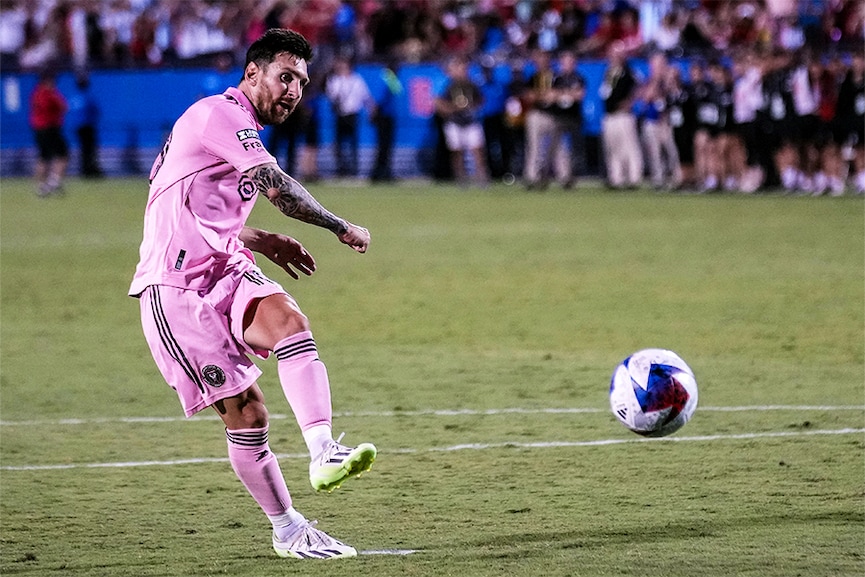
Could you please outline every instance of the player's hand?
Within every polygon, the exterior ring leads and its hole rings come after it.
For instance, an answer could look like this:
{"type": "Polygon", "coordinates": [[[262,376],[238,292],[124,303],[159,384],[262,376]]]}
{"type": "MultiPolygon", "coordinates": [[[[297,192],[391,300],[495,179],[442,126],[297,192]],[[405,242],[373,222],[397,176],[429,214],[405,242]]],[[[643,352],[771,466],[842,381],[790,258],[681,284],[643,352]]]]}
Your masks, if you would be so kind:
{"type": "Polygon", "coordinates": [[[360,253],[365,253],[370,243],[370,234],[367,229],[348,222],[348,230],[342,234],[338,235],[338,239],[343,243],[360,253]]]}
{"type": "Polygon", "coordinates": [[[315,270],[315,262],[313,258],[305,249],[300,242],[286,235],[271,232],[256,250],[275,263],[294,279],[300,279],[296,271],[298,271],[309,277],[315,270]]]}

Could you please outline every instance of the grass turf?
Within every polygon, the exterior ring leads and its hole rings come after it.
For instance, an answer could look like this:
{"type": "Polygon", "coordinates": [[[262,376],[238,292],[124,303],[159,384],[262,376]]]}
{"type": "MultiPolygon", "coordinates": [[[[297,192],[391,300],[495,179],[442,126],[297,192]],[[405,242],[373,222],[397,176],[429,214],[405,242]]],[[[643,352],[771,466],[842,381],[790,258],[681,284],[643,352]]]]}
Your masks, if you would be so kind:
{"type": "Polygon", "coordinates": [[[372,230],[370,253],[357,256],[325,232],[286,219],[261,201],[250,223],[297,236],[319,261],[315,276],[295,282],[266,262],[261,267],[296,297],[309,318],[332,379],[337,430],[348,430],[346,442],[374,441],[381,454],[371,473],[328,496],[313,495],[305,476],[302,441],[283,401],[272,362],[264,362],[262,383],[272,412],[271,445],[279,453],[298,508],[331,533],[363,550],[418,549],[412,556],[370,555],[335,566],[279,560],[270,550],[268,524],[229,469],[220,424],[211,417],[183,421],[174,395],[157,374],[140,332],[137,305],[124,294],[137,258],[146,188],[144,180],[71,181],[66,198],[37,200],[26,180],[0,182],[0,471],[0,573],[14,575],[325,575],[341,570],[364,575],[859,575],[865,571],[865,471],[862,429],[865,229],[862,199],[830,199],[614,193],[588,187],[569,193],[526,194],[520,189],[494,186],[483,191],[414,183],[391,187],[314,186],[313,193],[334,211],[372,230]],[[693,421],[669,440],[646,443],[621,428],[607,411],[607,385],[614,365],[636,349],[657,346],[676,350],[693,367],[700,386],[700,406],[693,421]],[[74,468],[19,470],[9,468],[56,465],[74,468]]]}

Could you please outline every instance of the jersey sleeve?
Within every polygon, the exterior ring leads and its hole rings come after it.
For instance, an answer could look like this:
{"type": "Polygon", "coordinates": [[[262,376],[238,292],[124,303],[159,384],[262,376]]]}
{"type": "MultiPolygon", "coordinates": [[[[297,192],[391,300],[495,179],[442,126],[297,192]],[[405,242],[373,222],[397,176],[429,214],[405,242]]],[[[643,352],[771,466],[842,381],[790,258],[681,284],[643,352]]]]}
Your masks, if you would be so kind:
{"type": "Polygon", "coordinates": [[[206,151],[216,157],[223,159],[235,168],[239,173],[259,165],[276,162],[275,158],[267,151],[263,144],[258,131],[248,114],[242,107],[229,101],[214,107],[209,116],[202,137],[202,144],[206,151]]]}

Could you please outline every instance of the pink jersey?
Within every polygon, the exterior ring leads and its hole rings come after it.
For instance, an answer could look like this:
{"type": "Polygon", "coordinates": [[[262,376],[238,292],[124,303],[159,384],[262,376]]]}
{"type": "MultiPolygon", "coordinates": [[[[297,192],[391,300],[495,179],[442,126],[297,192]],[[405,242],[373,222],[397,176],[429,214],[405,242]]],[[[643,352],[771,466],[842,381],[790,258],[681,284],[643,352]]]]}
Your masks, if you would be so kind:
{"type": "Polygon", "coordinates": [[[257,187],[243,173],[253,167],[277,161],[263,146],[258,132],[262,127],[257,121],[253,107],[246,96],[237,88],[230,88],[223,94],[204,98],[187,109],[177,121],[163,149],[151,168],[149,197],[145,212],[143,241],[140,247],[140,259],[129,292],[133,296],[140,294],[147,286],[156,284],[198,290],[211,287],[224,271],[240,260],[254,258],[238,237],[255,203],[257,187]]]}

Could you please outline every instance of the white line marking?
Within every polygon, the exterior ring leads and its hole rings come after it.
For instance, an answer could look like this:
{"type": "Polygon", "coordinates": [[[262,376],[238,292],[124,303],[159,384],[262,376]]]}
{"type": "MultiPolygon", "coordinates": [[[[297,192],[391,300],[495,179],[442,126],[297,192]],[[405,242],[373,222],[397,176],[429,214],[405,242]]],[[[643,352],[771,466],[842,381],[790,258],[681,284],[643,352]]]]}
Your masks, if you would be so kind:
{"type": "Polygon", "coordinates": [[[402,556],[409,555],[420,552],[420,550],[410,549],[384,549],[380,550],[366,550],[357,552],[361,555],[397,555],[402,556]]]}
{"type": "MultiPolygon", "coordinates": [[[[443,447],[417,448],[401,448],[379,451],[380,454],[412,454],[436,452],[452,452],[466,450],[484,450],[504,448],[522,448],[533,449],[586,447],[653,442],[700,442],[730,440],[749,440],[765,438],[784,438],[823,435],[865,434],[865,428],[845,428],[832,430],[792,431],[695,436],[683,437],[646,438],[640,437],[608,439],[589,441],[559,441],[526,443],[520,442],[478,443],[462,444],[443,447]]],[[[1,471],[34,471],[105,468],[126,468],[152,466],[169,466],[189,464],[218,463],[228,462],[228,458],[195,458],[167,461],[142,461],[46,465],[0,466],[1,471]]],[[[308,454],[304,453],[276,455],[280,459],[309,459],[308,454]]]]}
{"type": "MultiPolygon", "coordinates": [[[[500,409],[441,409],[394,411],[352,411],[334,412],[333,417],[380,417],[469,416],[490,416],[520,414],[596,414],[609,412],[607,408],[502,408],[500,409]]],[[[204,414],[187,419],[181,416],[157,417],[114,417],[82,419],[76,418],[49,420],[30,420],[14,421],[0,420],[0,426],[50,426],[67,425],[163,423],[209,421],[219,421],[219,416],[204,414]]],[[[751,412],[780,411],[865,411],[865,405],[755,405],[751,406],[738,406],[698,407],[699,412],[751,412]]],[[[270,414],[270,420],[292,420],[294,415],[286,414],[270,414]]]]}

